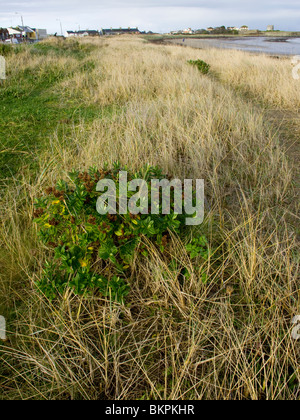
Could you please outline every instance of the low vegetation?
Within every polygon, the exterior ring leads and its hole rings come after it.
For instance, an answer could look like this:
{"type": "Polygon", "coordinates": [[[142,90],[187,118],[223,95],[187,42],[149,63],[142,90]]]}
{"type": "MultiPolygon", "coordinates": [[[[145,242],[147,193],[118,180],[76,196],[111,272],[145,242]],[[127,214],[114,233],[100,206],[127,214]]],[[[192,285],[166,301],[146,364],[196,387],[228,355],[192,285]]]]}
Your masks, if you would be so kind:
{"type": "Polygon", "coordinates": [[[202,60],[189,60],[188,62],[189,64],[197,66],[198,70],[203,74],[208,74],[210,69],[210,65],[205,62],[202,60]]]}
{"type": "MultiPolygon", "coordinates": [[[[140,254],[145,257],[149,256],[146,240],[150,240],[163,254],[168,243],[170,233],[177,234],[184,234],[185,214],[174,214],[174,191],[170,206],[170,214],[163,214],[162,203],[157,203],[157,214],[148,214],[148,206],[154,205],[151,199],[151,181],[155,179],[160,181],[168,178],[157,168],[147,166],[137,173],[129,173],[127,167],[122,168],[119,163],[115,163],[113,169],[105,169],[90,168],[88,172],[81,173],[75,170],[68,174],[72,184],[62,180],[54,187],[46,188],[46,196],[36,199],[34,217],[39,226],[39,235],[43,243],[55,249],[49,256],[53,263],[46,260],[43,275],[36,285],[48,299],[52,300],[59,294],[63,295],[67,288],[71,288],[75,294],[88,294],[92,289],[100,290],[103,296],[109,296],[114,300],[123,302],[129,290],[126,280],[130,275],[132,265],[136,255],[140,254]],[[120,199],[120,182],[119,175],[120,171],[127,171],[128,182],[135,179],[143,179],[148,184],[147,209],[147,214],[135,214],[129,213],[124,215],[110,214],[101,215],[97,210],[97,201],[101,194],[97,189],[98,182],[105,178],[115,183],[116,189],[116,197],[118,204],[120,199]]],[[[192,242],[187,247],[194,258],[198,253],[192,242]]],[[[135,194],[131,191],[127,191],[126,205],[135,194]]],[[[179,199],[184,205],[184,200],[180,195],[179,199]]],[[[205,240],[203,246],[207,244],[205,240]]]]}
{"type": "Polygon", "coordinates": [[[7,45],[2,43],[0,45],[0,55],[4,56],[5,57],[13,52],[13,49],[11,45],[7,45]]]}
{"type": "Polygon", "coordinates": [[[7,320],[7,341],[0,343],[0,399],[13,399],[299,399],[299,343],[291,337],[292,318],[299,313],[299,260],[293,165],[284,152],[278,126],[271,125],[266,116],[269,108],[292,110],[299,106],[300,83],[291,77],[290,61],[232,51],[204,50],[149,44],[140,37],[124,37],[61,42],[54,38],[7,55],[7,81],[0,88],[1,173],[0,290],[0,312],[7,320]],[[135,231],[133,219],[103,221],[89,205],[63,215],[62,202],[70,204],[79,188],[88,195],[96,168],[109,171],[117,161],[135,174],[150,165],[173,178],[205,179],[205,219],[202,225],[180,232],[168,224],[156,232],[135,231]],[[127,233],[137,239],[128,259],[121,256],[118,237],[128,246],[127,233]],[[189,60],[202,60],[210,66],[210,73],[203,75],[189,60]],[[84,283],[94,286],[85,293],[84,283]],[[49,290],[49,280],[53,274],[53,288],[49,290]],[[69,273],[74,283],[65,280],[69,273]]]}

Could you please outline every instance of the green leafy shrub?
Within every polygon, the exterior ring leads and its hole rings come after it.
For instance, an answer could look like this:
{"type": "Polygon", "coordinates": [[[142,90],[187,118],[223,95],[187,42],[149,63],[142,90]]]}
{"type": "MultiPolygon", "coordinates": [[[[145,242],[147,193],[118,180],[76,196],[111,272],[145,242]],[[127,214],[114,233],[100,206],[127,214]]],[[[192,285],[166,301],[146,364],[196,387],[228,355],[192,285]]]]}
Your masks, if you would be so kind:
{"type": "MultiPolygon", "coordinates": [[[[201,256],[202,261],[207,261],[209,258],[211,252],[209,248],[209,245],[207,239],[203,234],[202,236],[193,238],[192,241],[185,246],[186,250],[187,251],[189,255],[191,260],[197,259],[201,256]]],[[[201,279],[202,283],[206,284],[208,280],[207,275],[207,273],[203,270],[201,270],[201,279]]],[[[199,268],[196,263],[195,265],[194,263],[195,268],[199,270],[199,268]]]]}
{"type": "MultiPolygon", "coordinates": [[[[118,202],[119,192],[119,172],[123,169],[117,162],[112,169],[99,170],[91,167],[88,172],[81,173],[77,171],[73,171],[68,175],[71,182],[59,181],[55,187],[47,188],[45,196],[36,199],[34,216],[39,228],[39,236],[43,243],[54,249],[52,262],[46,262],[43,275],[36,285],[49,299],[54,299],[58,293],[63,293],[67,286],[71,287],[76,294],[85,294],[94,289],[98,289],[104,296],[109,296],[114,300],[123,301],[130,290],[125,279],[129,277],[134,257],[139,254],[147,258],[148,254],[146,246],[142,240],[145,236],[163,253],[168,243],[170,231],[180,234],[185,226],[185,215],[174,214],[174,191],[171,195],[171,215],[162,215],[162,204],[158,215],[146,214],[134,215],[129,213],[124,215],[100,215],[96,209],[96,203],[98,198],[102,193],[96,191],[96,185],[100,179],[110,179],[115,182],[118,202]]],[[[168,178],[157,168],[148,166],[136,173],[130,172],[127,167],[123,168],[128,174],[128,182],[133,179],[144,179],[150,187],[152,178],[161,180],[168,178]]],[[[128,191],[128,200],[136,193],[128,191]]],[[[149,187],[149,203],[151,203],[151,190],[149,187]]]]}
{"type": "Polygon", "coordinates": [[[188,62],[189,64],[197,66],[197,67],[202,74],[208,74],[210,70],[210,65],[203,61],[199,59],[200,60],[189,60],[188,62]]]}
{"type": "Polygon", "coordinates": [[[200,236],[200,237],[192,239],[191,243],[190,243],[186,245],[186,249],[189,254],[191,259],[193,259],[199,256],[200,256],[205,259],[207,259],[209,255],[207,238],[204,236],[200,236]]]}

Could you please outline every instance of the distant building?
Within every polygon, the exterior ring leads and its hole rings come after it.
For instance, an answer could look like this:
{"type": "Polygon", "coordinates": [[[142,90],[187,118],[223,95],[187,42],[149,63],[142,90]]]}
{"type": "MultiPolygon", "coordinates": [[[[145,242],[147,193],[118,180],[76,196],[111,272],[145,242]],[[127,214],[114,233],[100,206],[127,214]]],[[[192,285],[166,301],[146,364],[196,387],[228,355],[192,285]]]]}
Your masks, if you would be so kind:
{"type": "Polygon", "coordinates": [[[267,27],[267,31],[274,31],[274,25],[268,25],[267,27]]]}
{"type": "Polygon", "coordinates": [[[33,28],[26,26],[18,26],[16,29],[21,32],[22,36],[22,38],[24,38],[30,41],[41,40],[45,39],[48,37],[46,29],[41,29],[33,28]]]}
{"type": "Polygon", "coordinates": [[[4,41],[9,38],[9,34],[7,29],[5,28],[0,28],[0,41],[4,41]]]}
{"type": "Polygon", "coordinates": [[[214,28],[210,27],[206,29],[208,30],[206,31],[210,32],[214,31],[214,28]]]}
{"type": "Polygon", "coordinates": [[[66,31],[65,36],[66,37],[82,37],[91,36],[93,37],[98,36],[101,34],[96,30],[81,30],[77,31],[66,31]]]}
{"type": "Polygon", "coordinates": [[[77,33],[79,37],[92,36],[92,37],[99,36],[99,31],[95,30],[86,30],[84,31],[78,31],[77,33]]]}
{"type": "Polygon", "coordinates": [[[17,28],[8,27],[7,30],[9,35],[9,39],[10,39],[12,43],[17,43],[22,41],[22,32],[17,28]]]}
{"type": "Polygon", "coordinates": [[[0,27],[0,41],[5,41],[10,39],[12,43],[16,43],[24,41],[33,42],[40,40],[46,39],[48,37],[46,29],[41,29],[33,28],[26,26],[19,26],[15,28],[11,27],[10,27],[6,29],[1,29],[0,27]]]}
{"type": "Polygon", "coordinates": [[[65,33],[65,37],[75,37],[76,32],[72,31],[66,31],[65,33]]]}
{"type": "Polygon", "coordinates": [[[34,28],[35,34],[36,32],[36,37],[38,40],[42,40],[47,38],[48,37],[47,30],[45,29],[38,29],[34,28]]]}
{"type": "Polygon", "coordinates": [[[102,29],[101,31],[103,35],[114,35],[133,34],[139,34],[141,33],[138,28],[132,28],[128,27],[130,28],[126,28],[112,29],[114,28],[106,29],[102,29]]]}
{"type": "Polygon", "coordinates": [[[190,28],[186,29],[185,29],[181,32],[184,34],[193,34],[194,31],[190,28]]]}
{"type": "Polygon", "coordinates": [[[249,31],[249,27],[246,25],[242,25],[244,26],[241,26],[239,30],[242,31],[249,31]]]}
{"type": "Polygon", "coordinates": [[[35,40],[36,39],[36,35],[35,31],[31,28],[27,26],[18,26],[17,29],[21,31],[23,37],[27,39],[31,39],[35,40]]]}
{"type": "Polygon", "coordinates": [[[7,29],[9,36],[14,36],[21,37],[22,35],[21,31],[19,29],[10,27],[8,28],[7,29]]]}

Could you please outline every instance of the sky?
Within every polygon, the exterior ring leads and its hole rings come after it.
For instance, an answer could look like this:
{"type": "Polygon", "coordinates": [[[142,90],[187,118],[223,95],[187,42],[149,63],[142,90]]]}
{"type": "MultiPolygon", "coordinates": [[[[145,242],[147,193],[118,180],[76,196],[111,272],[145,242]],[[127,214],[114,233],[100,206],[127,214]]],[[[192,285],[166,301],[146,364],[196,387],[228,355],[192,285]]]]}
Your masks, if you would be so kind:
{"type": "Polygon", "coordinates": [[[266,29],[267,25],[275,25],[275,29],[294,31],[300,30],[300,0],[294,0],[146,0],[13,0],[0,0],[0,27],[4,27],[21,25],[21,15],[25,25],[45,29],[50,33],[60,33],[62,24],[63,33],[67,30],[92,29],[128,27],[137,27],[141,30],[157,32],[167,32],[174,30],[189,28],[196,29],[206,28],[210,26],[238,26],[247,25],[252,29],[266,29]]]}

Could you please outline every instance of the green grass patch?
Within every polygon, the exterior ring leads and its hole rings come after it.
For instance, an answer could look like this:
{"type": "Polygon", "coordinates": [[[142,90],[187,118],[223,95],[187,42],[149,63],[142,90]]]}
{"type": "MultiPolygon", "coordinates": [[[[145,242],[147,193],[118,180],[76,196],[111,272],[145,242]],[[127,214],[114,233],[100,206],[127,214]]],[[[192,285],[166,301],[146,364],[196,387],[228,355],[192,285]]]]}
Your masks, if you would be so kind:
{"type": "Polygon", "coordinates": [[[44,55],[53,54],[59,57],[67,56],[76,58],[81,59],[98,47],[91,44],[83,44],[76,40],[57,40],[56,43],[43,42],[34,44],[31,48],[31,54],[36,55],[34,54],[39,54],[44,55]]]}
{"type": "Polygon", "coordinates": [[[13,46],[9,44],[0,44],[0,55],[5,56],[3,57],[7,56],[13,52],[13,46]]]}
{"type": "MultiPolygon", "coordinates": [[[[46,64],[39,68],[26,68],[13,74],[8,68],[8,78],[0,88],[0,176],[1,182],[16,175],[22,166],[27,165],[34,169],[38,160],[38,155],[49,142],[49,137],[55,132],[66,136],[71,135],[73,125],[83,121],[89,123],[95,119],[100,117],[108,110],[100,108],[95,105],[85,105],[78,99],[72,97],[72,102],[62,96],[59,89],[55,89],[56,85],[65,79],[72,76],[74,71],[89,72],[96,66],[92,60],[81,62],[83,58],[88,56],[91,47],[77,43],[63,43],[61,53],[58,46],[45,43],[35,44],[34,49],[46,55],[54,53],[61,54],[70,54],[78,60],[78,66],[70,70],[57,65],[46,64]]],[[[27,46],[31,51],[33,47],[27,46]]]]}

